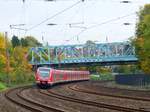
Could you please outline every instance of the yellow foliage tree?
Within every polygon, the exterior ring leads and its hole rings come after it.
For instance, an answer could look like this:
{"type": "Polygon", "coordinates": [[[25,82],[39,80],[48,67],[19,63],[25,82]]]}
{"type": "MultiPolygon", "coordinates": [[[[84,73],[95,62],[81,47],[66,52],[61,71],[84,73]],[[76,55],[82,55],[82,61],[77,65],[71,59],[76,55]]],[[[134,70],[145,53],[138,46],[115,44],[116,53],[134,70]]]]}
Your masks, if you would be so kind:
{"type": "Polygon", "coordinates": [[[0,68],[1,72],[4,72],[5,69],[4,69],[6,65],[6,61],[5,52],[5,39],[3,34],[1,32],[0,34],[0,68]]]}
{"type": "Polygon", "coordinates": [[[4,49],[5,47],[5,40],[4,35],[0,33],[0,49],[4,49]]]}
{"type": "Polygon", "coordinates": [[[3,72],[6,65],[6,57],[4,55],[0,54],[0,71],[3,72]]]}
{"type": "Polygon", "coordinates": [[[13,50],[13,57],[15,61],[14,63],[13,61],[15,69],[16,67],[26,72],[32,71],[31,70],[32,66],[30,64],[29,65],[26,57],[27,51],[28,49],[24,47],[15,47],[13,50]]]}
{"type": "Polygon", "coordinates": [[[150,72],[150,68],[149,70],[150,66],[150,4],[146,4],[143,8],[142,7],[138,14],[139,18],[139,20],[136,27],[136,37],[133,42],[133,43],[135,46],[136,54],[138,58],[139,62],[139,66],[142,70],[143,72],[149,74],[150,72]]]}

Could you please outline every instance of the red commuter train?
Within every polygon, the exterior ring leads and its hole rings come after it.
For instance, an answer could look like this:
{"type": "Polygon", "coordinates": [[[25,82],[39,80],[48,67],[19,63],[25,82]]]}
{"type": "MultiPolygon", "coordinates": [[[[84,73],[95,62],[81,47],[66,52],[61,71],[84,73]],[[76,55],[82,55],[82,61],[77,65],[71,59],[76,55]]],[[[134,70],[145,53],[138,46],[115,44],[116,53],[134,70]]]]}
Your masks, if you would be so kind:
{"type": "Polygon", "coordinates": [[[38,86],[45,85],[52,85],[57,83],[66,82],[74,81],[85,80],[89,80],[89,75],[90,75],[89,71],[79,71],[63,70],[57,70],[52,68],[44,67],[39,67],[36,72],[35,77],[36,83],[38,86]]]}

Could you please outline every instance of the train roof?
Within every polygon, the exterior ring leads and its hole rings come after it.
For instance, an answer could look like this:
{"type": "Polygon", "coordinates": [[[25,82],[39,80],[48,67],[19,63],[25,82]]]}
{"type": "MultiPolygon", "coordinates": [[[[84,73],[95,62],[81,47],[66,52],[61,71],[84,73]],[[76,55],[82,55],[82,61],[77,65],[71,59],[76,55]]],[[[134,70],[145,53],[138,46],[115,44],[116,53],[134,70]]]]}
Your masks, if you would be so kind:
{"type": "Polygon", "coordinates": [[[38,70],[41,69],[45,70],[43,69],[48,70],[52,70],[64,72],[88,72],[90,71],[85,71],[79,70],[81,71],[75,70],[65,70],[55,69],[48,67],[39,67],[38,70]]]}
{"type": "Polygon", "coordinates": [[[46,69],[51,70],[53,68],[47,67],[40,67],[37,69],[46,69]]]}

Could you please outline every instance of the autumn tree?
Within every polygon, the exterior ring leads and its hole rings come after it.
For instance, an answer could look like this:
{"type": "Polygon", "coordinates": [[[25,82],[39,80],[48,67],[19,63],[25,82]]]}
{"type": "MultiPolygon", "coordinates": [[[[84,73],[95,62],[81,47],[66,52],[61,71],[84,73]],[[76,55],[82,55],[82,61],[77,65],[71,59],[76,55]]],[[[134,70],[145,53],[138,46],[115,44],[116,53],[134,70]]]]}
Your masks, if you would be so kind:
{"type": "Polygon", "coordinates": [[[13,47],[20,46],[20,41],[17,36],[14,35],[12,38],[11,42],[13,47]]]}
{"type": "Polygon", "coordinates": [[[3,72],[6,64],[5,50],[5,38],[3,34],[1,32],[0,34],[0,71],[3,72]]]}
{"type": "Polygon", "coordinates": [[[139,19],[137,23],[136,30],[136,37],[133,41],[133,43],[135,46],[136,53],[139,60],[139,65],[142,70],[146,73],[150,73],[150,68],[149,70],[150,66],[150,4],[146,4],[143,8],[141,8],[138,14],[139,18],[139,19]]]}
{"type": "Polygon", "coordinates": [[[5,40],[4,35],[0,33],[0,48],[1,50],[5,48],[5,40]]]}
{"type": "Polygon", "coordinates": [[[28,44],[25,38],[21,38],[20,43],[21,41],[21,45],[24,47],[27,47],[28,45],[28,44]]]}
{"type": "Polygon", "coordinates": [[[22,42],[26,47],[22,46],[21,45],[21,40],[19,40],[17,36],[13,36],[11,40],[8,39],[10,38],[5,38],[5,37],[4,33],[0,33],[0,82],[5,83],[7,85],[11,85],[12,83],[17,84],[21,83],[21,84],[25,82],[32,81],[33,81],[33,76],[31,70],[32,66],[28,63],[27,55],[28,51],[28,48],[31,47],[40,45],[40,43],[33,37],[28,37],[21,39],[25,42],[22,42]],[[9,66],[9,71],[8,68],[8,64],[9,66]],[[9,64],[7,63],[8,61],[9,63],[9,64]]]}
{"type": "Polygon", "coordinates": [[[26,36],[25,38],[21,38],[21,43],[23,47],[32,47],[41,46],[43,45],[39,42],[38,41],[35,37],[31,36],[26,36]]]}
{"type": "Polygon", "coordinates": [[[21,70],[26,72],[31,70],[31,65],[29,65],[26,55],[28,51],[28,49],[24,47],[16,47],[13,51],[13,55],[12,53],[13,59],[16,61],[13,63],[13,67],[17,69],[19,68],[21,70]]]}

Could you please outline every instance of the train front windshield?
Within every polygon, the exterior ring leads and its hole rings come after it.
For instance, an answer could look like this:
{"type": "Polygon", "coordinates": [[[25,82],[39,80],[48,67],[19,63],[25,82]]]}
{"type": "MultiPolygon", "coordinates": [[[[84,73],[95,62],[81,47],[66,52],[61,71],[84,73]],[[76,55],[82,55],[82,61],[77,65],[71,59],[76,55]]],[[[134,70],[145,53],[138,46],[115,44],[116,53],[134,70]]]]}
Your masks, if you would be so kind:
{"type": "Polygon", "coordinates": [[[41,77],[45,78],[49,77],[50,71],[50,69],[39,68],[41,69],[39,69],[40,75],[41,77]]]}

